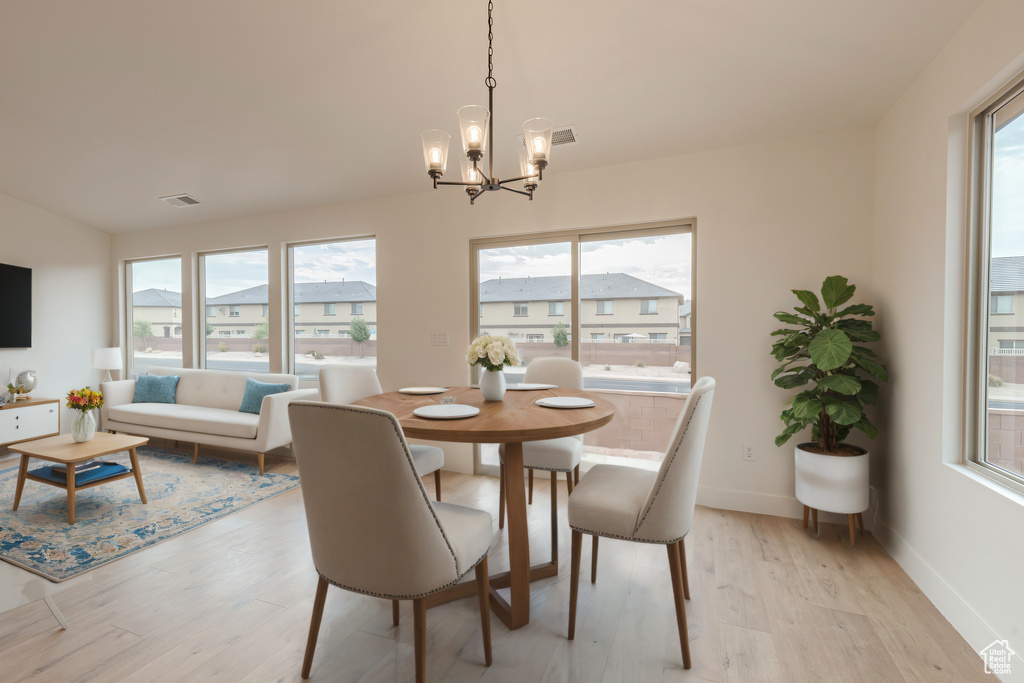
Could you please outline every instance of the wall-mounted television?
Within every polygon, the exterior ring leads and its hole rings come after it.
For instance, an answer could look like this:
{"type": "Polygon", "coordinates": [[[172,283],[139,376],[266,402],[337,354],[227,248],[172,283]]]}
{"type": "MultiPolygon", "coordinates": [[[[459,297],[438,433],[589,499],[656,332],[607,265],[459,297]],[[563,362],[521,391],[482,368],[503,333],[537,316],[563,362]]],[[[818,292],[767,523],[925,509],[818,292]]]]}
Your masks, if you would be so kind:
{"type": "Polygon", "coordinates": [[[31,348],[32,318],[32,269],[12,265],[0,264],[0,348],[31,348]]]}

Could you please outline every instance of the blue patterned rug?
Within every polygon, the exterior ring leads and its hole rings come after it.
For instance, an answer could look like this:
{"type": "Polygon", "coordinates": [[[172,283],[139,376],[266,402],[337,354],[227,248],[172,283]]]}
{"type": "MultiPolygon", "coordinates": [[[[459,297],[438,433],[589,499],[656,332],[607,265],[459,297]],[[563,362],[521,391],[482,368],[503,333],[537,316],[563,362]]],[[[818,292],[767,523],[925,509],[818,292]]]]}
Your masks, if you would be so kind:
{"type": "MultiPolygon", "coordinates": [[[[134,477],[104,484],[76,492],[76,524],[67,525],[67,498],[65,490],[32,481],[26,481],[18,512],[12,512],[18,466],[0,472],[0,558],[58,583],[299,486],[298,476],[270,473],[260,476],[254,464],[202,457],[193,465],[191,455],[155,447],[145,446],[137,448],[148,504],[141,503],[134,477]]],[[[118,462],[131,469],[127,451],[103,459],[118,462]]],[[[44,465],[43,461],[31,460],[30,471],[44,465]]]]}

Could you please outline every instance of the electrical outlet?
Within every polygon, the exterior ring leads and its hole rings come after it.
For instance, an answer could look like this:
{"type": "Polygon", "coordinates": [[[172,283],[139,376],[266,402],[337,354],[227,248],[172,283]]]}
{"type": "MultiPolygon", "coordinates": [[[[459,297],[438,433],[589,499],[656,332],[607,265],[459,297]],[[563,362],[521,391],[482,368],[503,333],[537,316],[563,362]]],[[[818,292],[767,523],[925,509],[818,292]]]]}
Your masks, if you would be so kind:
{"type": "Polygon", "coordinates": [[[431,333],[431,346],[449,346],[448,333],[445,332],[441,333],[431,333]]]}
{"type": "Polygon", "coordinates": [[[742,444],[742,456],[743,460],[752,462],[756,460],[754,453],[753,445],[742,444]]]}

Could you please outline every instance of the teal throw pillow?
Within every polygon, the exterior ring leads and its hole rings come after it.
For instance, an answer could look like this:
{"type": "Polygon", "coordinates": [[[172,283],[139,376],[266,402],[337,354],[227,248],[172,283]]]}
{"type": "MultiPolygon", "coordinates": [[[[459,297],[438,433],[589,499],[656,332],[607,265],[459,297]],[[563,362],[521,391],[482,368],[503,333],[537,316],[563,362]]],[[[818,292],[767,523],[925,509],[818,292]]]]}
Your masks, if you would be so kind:
{"type": "Polygon", "coordinates": [[[178,375],[162,376],[143,374],[136,379],[134,392],[133,403],[166,403],[175,404],[176,390],[179,379],[178,375]]]}
{"type": "Polygon", "coordinates": [[[285,392],[291,390],[291,386],[286,383],[265,383],[257,381],[251,378],[247,378],[245,392],[238,412],[246,412],[256,414],[260,413],[262,403],[264,396],[285,392]]]}

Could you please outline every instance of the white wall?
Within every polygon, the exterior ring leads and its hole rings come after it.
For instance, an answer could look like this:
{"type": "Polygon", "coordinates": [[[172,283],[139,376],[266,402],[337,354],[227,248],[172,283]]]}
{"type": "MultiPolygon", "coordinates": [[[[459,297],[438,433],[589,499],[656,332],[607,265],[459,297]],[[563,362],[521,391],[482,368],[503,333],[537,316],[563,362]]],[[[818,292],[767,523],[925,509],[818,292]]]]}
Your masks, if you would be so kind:
{"type": "MultiPolygon", "coordinates": [[[[15,374],[28,369],[36,370],[38,383],[32,395],[50,398],[63,398],[69,390],[90,385],[96,388],[105,374],[92,368],[93,348],[110,346],[113,341],[111,242],[110,235],[0,194],[0,263],[32,268],[33,290],[32,314],[33,324],[31,349],[0,349],[0,386],[6,387],[9,369],[15,374]]],[[[61,431],[70,432],[72,411],[62,407],[61,431]]]]}
{"type": "MultiPolygon", "coordinates": [[[[533,203],[515,195],[489,195],[470,207],[464,193],[450,187],[408,195],[297,210],[114,237],[114,257],[119,260],[155,255],[193,252],[244,245],[270,245],[272,297],[279,296],[282,244],[288,241],[368,234],[377,235],[379,323],[379,373],[385,390],[406,385],[464,384],[470,376],[463,357],[469,334],[469,238],[690,217],[697,217],[697,372],[717,377],[719,387],[702,477],[702,500],[705,504],[796,516],[799,510],[793,495],[792,448],[776,449],[773,443],[785,394],[770,383],[772,312],[794,305],[793,288],[817,289],[826,275],[842,273],[861,286],[860,298],[869,302],[872,131],[857,130],[739,148],[712,151],[570,174],[559,174],[556,157],[533,203]],[[451,347],[430,347],[430,332],[449,332],[451,347]],[[757,462],[741,461],[741,441],[755,445],[757,462]]],[[[466,471],[471,467],[466,447],[448,446],[447,467],[466,471]]],[[[192,284],[183,284],[187,300],[192,284]]]]}
{"type": "MultiPolygon", "coordinates": [[[[961,467],[960,423],[963,316],[964,188],[966,114],[1024,65],[1024,2],[1001,0],[984,3],[878,126],[876,139],[875,204],[873,263],[876,301],[885,314],[882,329],[893,375],[882,401],[892,407],[884,433],[884,476],[881,537],[893,555],[973,646],[980,649],[996,638],[1007,639],[1020,657],[1024,644],[1024,498],[1003,493],[961,467]]],[[[1015,662],[1015,675],[1002,680],[1024,680],[1024,660],[1015,662]]]]}

